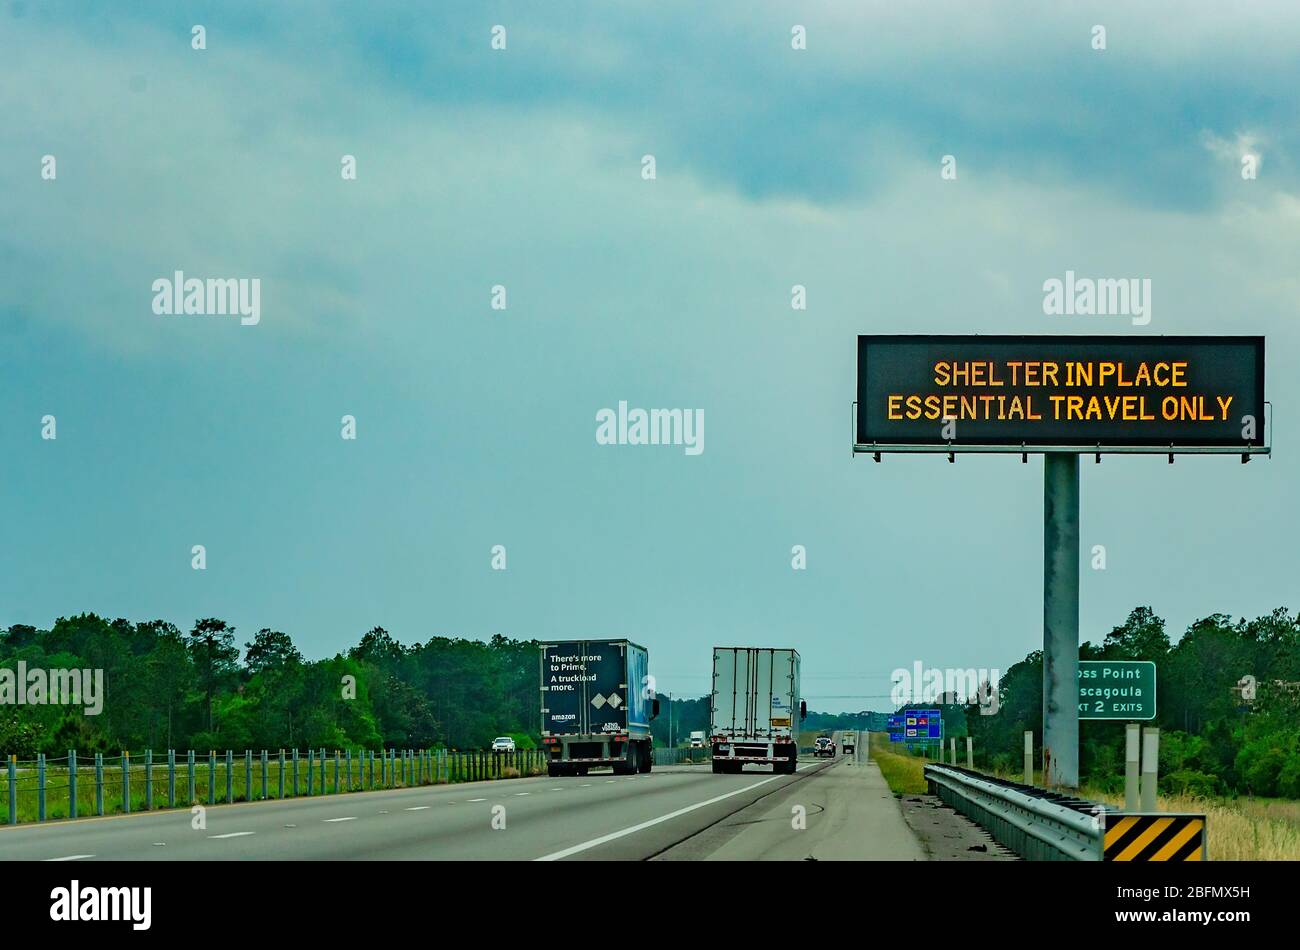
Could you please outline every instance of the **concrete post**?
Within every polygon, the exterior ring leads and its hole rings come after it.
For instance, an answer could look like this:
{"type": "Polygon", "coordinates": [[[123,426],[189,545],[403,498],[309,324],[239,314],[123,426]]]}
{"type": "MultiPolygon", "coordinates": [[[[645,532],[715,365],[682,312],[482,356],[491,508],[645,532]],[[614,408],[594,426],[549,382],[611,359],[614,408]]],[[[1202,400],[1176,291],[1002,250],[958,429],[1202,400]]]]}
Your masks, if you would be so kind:
{"type": "Polygon", "coordinates": [[[8,822],[11,827],[17,823],[17,799],[18,795],[17,778],[17,764],[16,754],[11,754],[8,763],[8,822]]]}
{"type": "Polygon", "coordinates": [[[122,772],[122,790],[123,812],[129,815],[130,809],[129,758],[129,753],[123,749],[120,760],[122,772]]]}
{"type": "Polygon", "coordinates": [[[1141,769],[1140,805],[1142,812],[1154,812],[1158,811],[1157,796],[1159,731],[1158,727],[1145,727],[1143,731],[1143,743],[1141,769]]]}
{"type": "Polygon", "coordinates": [[[966,762],[966,768],[969,770],[973,770],[973,737],[968,735],[965,740],[966,762]]]}
{"type": "Polygon", "coordinates": [[[260,796],[261,800],[266,800],[268,796],[268,751],[264,749],[261,750],[260,767],[260,796]]]}
{"type": "Polygon", "coordinates": [[[1140,807],[1139,788],[1140,758],[1140,734],[1141,726],[1137,723],[1129,723],[1126,727],[1125,792],[1125,811],[1131,813],[1137,813],[1140,807]]]}
{"type": "Polygon", "coordinates": [[[75,750],[69,750],[68,757],[69,781],[69,818],[75,819],[77,816],[77,766],[75,750]]]}
{"type": "Polygon", "coordinates": [[[103,816],[104,812],[104,805],[103,786],[104,782],[103,769],[103,757],[102,753],[95,753],[95,760],[96,804],[96,812],[97,816],[103,816]]]}
{"type": "Polygon", "coordinates": [[[197,800],[196,785],[196,761],[195,750],[188,750],[188,759],[187,763],[188,773],[188,800],[191,805],[197,800]]]}
{"type": "Polygon", "coordinates": [[[252,753],[250,749],[246,749],[245,758],[245,802],[253,800],[252,788],[253,784],[253,766],[252,753]]]}
{"type": "Polygon", "coordinates": [[[151,748],[145,751],[145,806],[146,810],[152,810],[153,806],[152,779],[153,752],[151,748]]]}
{"type": "Polygon", "coordinates": [[[168,749],[168,803],[169,807],[175,807],[176,802],[175,795],[175,749],[168,749]]]}
{"type": "Polygon", "coordinates": [[[1044,454],[1044,570],[1043,737],[1044,786],[1077,789],[1079,736],[1078,713],[1079,593],[1079,469],[1078,454],[1053,452],[1044,454]]]}
{"type": "Polygon", "coordinates": [[[39,752],[37,765],[38,771],[38,821],[44,821],[46,818],[46,766],[45,755],[39,752]]]}
{"type": "Polygon", "coordinates": [[[212,807],[216,802],[216,781],[217,763],[215,750],[210,749],[209,758],[208,783],[208,792],[207,805],[212,807]]]}
{"type": "Polygon", "coordinates": [[[1028,785],[1034,785],[1033,754],[1033,734],[1031,730],[1024,733],[1024,762],[1023,766],[1024,776],[1023,784],[1028,785]]]}
{"type": "Polygon", "coordinates": [[[950,763],[953,767],[957,765],[957,760],[956,737],[950,737],[949,741],[950,751],[950,763]]]}

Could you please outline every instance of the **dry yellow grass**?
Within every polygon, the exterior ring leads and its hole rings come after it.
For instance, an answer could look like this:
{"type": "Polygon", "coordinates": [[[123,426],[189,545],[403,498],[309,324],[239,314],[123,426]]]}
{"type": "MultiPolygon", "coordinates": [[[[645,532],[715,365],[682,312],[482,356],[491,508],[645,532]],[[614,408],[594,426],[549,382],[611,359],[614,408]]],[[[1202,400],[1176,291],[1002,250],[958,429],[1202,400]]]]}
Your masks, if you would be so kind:
{"type": "MultiPolygon", "coordinates": [[[[1190,796],[1161,795],[1156,799],[1159,811],[1206,814],[1207,823],[1207,850],[1210,861],[1248,860],[1300,861],[1300,802],[1274,799],[1207,799],[1190,796]]],[[[1124,795],[1105,792],[1085,785],[1079,793],[1082,797],[1123,808],[1124,795]]],[[[992,772],[995,776],[1019,782],[1025,778],[1021,773],[992,772]]],[[[1035,784],[1041,778],[1036,771],[1035,784]]]]}
{"type": "MultiPolygon", "coordinates": [[[[1251,799],[1203,799],[1186,796],[1159,796],[1157,801],[1160,811],[1202,813],[1206,814],[1207,850],[1210,861],[1248,860],[1287,861],[1300,860],[1300,802],[1251,799]]],[[[1124,803],[1123,796],[1106,793],[1084,787],[1080,793],[1085,797],[1121,807],[1124,803]]]]}

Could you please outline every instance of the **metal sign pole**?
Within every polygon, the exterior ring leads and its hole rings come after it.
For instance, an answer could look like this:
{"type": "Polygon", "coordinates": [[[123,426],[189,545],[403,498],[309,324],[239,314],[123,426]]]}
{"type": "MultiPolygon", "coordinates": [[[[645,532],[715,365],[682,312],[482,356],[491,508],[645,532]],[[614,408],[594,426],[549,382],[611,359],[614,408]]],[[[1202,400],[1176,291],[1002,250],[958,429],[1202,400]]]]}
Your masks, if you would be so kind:
{"type": "Polygon", "coordinates": [[[1079,455],[1053,452],[1044,454],[1044,520],[1043,741],[1044,786],[1078,788],[1079,719],[1078,714],[1079,610],[1079,455]]]}

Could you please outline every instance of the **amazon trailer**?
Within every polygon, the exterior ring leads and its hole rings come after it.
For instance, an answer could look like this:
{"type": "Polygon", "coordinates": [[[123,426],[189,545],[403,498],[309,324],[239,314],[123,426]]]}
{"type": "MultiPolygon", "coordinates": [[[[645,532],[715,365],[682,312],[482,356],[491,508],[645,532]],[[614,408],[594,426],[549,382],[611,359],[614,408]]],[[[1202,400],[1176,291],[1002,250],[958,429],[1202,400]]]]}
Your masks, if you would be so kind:
{"type": "Polygon", "coordinates": [[[800,656],[794,649],[715,647],[713,653],[713,684],[710,719],[710,737],[712,752],[712,769],[715,774],[740,772],[745,764],[771,765],[775,773],[794,774],[797,765],[799,725],[806,716],[806,707],[800,697],[800,656]]]}
{"type": "Polygon", "coordinates": [[[651,771],[653,761],[650,722],[658,713],[659,704],[648,685],[648,650],[627,640],[579,640],[542,644],[540,650],[541,734],[550,776],[586,775],[591,767],[612,766],[616,775],[651,771]]]}

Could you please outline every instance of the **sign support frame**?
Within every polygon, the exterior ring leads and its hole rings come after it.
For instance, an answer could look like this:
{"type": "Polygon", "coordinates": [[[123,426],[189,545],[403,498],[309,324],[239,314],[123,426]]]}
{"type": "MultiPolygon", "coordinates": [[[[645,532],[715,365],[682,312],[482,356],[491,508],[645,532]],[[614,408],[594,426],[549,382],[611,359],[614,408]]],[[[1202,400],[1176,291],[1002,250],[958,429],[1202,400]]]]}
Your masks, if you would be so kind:
{"type": "Polygon", "coordinates": [[[1044,786],[1078,788],[1079,726],[1078,701],[1080,548],[1079,507],[1080,483],[1077,453],[1049,453],[1044,456],[1044,575],[1043,654],[1043,768],[1044,786]]]}

